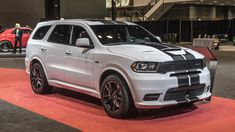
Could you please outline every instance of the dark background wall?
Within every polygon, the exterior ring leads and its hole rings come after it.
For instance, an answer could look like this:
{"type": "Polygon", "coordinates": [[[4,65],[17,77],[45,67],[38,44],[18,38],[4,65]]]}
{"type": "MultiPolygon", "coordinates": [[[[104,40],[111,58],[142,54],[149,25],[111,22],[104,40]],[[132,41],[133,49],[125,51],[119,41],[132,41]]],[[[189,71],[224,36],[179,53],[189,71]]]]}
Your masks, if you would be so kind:
{"type": "Polygon", "coordinates": [[[104,18],[106,15],[106,11],[107,13],[105,6],[106,8],[106,0],[60,0],[60,6],[61,8],[60,13],[62,18],[104,18]]]}
{"type": "Polygon", "coordinates": [[[23,26],[28,25],[33,27],[40,19],[41,18],[45,16],[44,5],[44,0],[1,0],[0,7],[0,25],[7,27],[12,27],[16,24],[14,23],[19,23],[23,26]]]}
{"type": "Polygon", "coordinates": [[[212,20],[206,21],[201,21],[195,20],[191,21],[187,20],[182,21],[178,20],[166,20],[147,22],[138,22],[138,24],[139,24],[146,28],[154,34],[159,36],[164,39],[165,36],[163,35],[170,34],[177,34],[177,38],[176,38],[179,43],[179,41],[184,42],[188,42],[192,41],[193,38],[197,38],[199,34],[203,35],[206,34],[211,36],[215,34],[228,34],[230,41],[234,35],[235,37],[235,19],[233,20],[218,20],[210,21],[212,20]]]}
{"type": "Polygon", "coordinates": [[[235,16],[235,8],[232,6],[218,6],[200,5],[189,5],[185,4],[183,5],[174,5],[166,14],[165,13],[161,19],[162,20],[199,20],[197,19],[206,20],[230,20],[234,18],[235,16]]]}
{"type": "Polygon", "coordinates": [[[23,26],[27,25],[31,27],[35,27],[37,23],[41,20],[41,18],[53,19],[66,18],[103,18],[105,17],[107,12],[105,7],[106,1],[107,0],[1,0],[0,7],[0,26],[8,27],[12,27],[16,24],[14,23],[19,23],[23,26]]]}

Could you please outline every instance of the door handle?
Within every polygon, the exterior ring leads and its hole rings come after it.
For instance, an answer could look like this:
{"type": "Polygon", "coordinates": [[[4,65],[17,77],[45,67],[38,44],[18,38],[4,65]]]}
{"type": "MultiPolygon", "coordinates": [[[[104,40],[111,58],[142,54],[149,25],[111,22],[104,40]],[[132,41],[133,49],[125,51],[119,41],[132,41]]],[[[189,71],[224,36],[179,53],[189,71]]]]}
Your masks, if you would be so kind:
{"type": "Polygon", "coordinates": [[[66,55],[72,55],[72,51],[66,51],[66,55]]]}
{"type": "Polygon", "coordinates": [[[47,50],[45,47],[41,47],[41,51],[44,52],[47,50]]]}

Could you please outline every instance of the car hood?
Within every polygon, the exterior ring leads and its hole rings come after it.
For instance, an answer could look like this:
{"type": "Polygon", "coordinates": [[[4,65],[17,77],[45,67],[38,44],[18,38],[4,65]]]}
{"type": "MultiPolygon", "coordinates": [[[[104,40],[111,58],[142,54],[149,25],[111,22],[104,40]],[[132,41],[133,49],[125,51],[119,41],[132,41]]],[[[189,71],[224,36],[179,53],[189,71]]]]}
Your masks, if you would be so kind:
{"type": "Polygon", "coordinates": [[[177,46],[168,44],[148,44],[144,45],[132,44],[126,44],[124,45],[118,45],[110,46],[108,47],[108,51],[109,51],[116,54],[131,58],[135,59],[139,61],[155,61],[159,62],[172,61],[190,60],[195,59],[202,59],[205,57],[204,56],[197,52],[190,49],[177,46]]]}

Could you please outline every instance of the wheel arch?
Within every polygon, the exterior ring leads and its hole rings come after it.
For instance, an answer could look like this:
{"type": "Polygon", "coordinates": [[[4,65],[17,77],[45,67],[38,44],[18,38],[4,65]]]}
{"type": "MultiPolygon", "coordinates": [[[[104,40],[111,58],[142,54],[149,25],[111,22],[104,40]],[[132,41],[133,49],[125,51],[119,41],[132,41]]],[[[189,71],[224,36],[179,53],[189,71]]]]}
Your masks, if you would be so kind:
{"type": "MultiPolygon", "coordinates": [[[[32,65],[36,63],[39,63],[42,66],[43,70],[48,81],[48,75],[47,75],[47,72],[46,73],[45,66],[43,64],[40,58],[37,57],[33,57],[30,62],[29,64],[29,69],[31,69],[32,65]]],[[[30,70],[29,71],[30,71],[30,70]]]]}
{"type": "Polygon", "coordinates": [[[133,100],[133,104],[135,99],[136,99],[136,95],[134,90],[133,89],[133,85],[131,81],[131,80],[128,75],[124,70],[120,70],[116,68],[112,68],[114,67],[110,68],[107,68],[104,70],[103,71],[100,75],[99,78],[99,91],[101,88],[102,83],[107,76],[115,74],[119,75],[125,82],[127,84],[129,92],[130,92],[132,100],[133,100]]]}
{"type": "Polygon", "coordinates": [[[4,39],[2,40],[0,40],[0,44],[1,43],[5,41],[7,41],[11,46],[11,48],[13,48],[13,44],[10,40],[4,39]]]}

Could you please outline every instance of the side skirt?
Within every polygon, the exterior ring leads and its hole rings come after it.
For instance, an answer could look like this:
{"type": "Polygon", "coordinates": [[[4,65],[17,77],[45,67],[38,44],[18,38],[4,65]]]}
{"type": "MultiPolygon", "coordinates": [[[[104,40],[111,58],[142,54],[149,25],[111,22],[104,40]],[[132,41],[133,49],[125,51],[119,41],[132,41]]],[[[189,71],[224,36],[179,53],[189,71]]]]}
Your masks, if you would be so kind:
{"type": "Polygon", "coordinates": [[[87,87],[74,85],[75,84],[71,84],[64,82],[56,80],[48,80],[49,85],[54,86],[59,88],[63,88],[78,92],[86,94],[100,99],[101,97],[100,98],[100,93],[97,91],[93,89],[87,87]]]}

